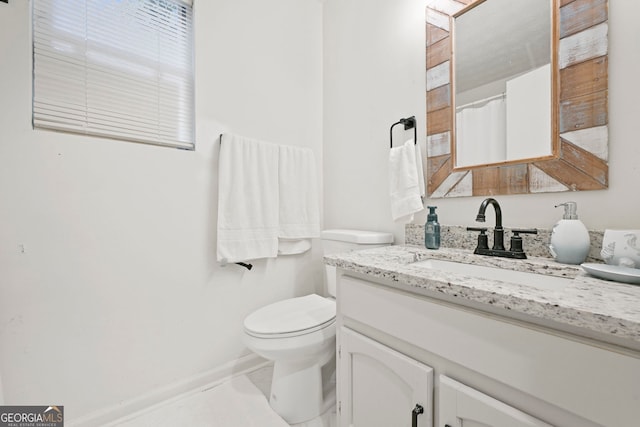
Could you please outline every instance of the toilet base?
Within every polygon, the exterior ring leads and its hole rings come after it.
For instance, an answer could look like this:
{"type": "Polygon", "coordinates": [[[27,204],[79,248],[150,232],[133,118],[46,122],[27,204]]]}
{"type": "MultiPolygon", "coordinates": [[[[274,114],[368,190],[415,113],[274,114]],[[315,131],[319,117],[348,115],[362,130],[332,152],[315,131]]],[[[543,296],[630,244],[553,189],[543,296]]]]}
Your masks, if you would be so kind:
{"type": "Polygon", "coordinates": [[[270,402],[271,407],[289,424],[295,424],[304,422],[320,416],[323,410],[323,394],[321,364],[310,361],[304,362],[297,362],[275,361],[271,387],[270,402]]]}

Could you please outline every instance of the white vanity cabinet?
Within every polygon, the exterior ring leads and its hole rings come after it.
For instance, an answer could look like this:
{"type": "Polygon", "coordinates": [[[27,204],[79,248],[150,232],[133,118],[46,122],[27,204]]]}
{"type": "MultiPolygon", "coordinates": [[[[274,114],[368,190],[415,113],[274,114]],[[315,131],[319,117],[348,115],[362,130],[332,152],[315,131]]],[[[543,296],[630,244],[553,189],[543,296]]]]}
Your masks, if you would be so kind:
{"type": "Polygon", "coordinates": [[[339,427],[412,426],[410,412],[419,401],[427,416],[417,418],[417,427],[487,427],[598,427],[631,427],[640,425],[640,355],[636,352],[556,331],[551,327],[534,326],[523,320],[515,320],[477,308],[457,304],[455,299],[441,300],[439,296],[406,292],[409,288],[339,269],[338,278],[337,318],[338,372],[337,376],[339,427]]]}
{"type": "Polygon", "coordinates": [[[450,427],[465,426],[488,426],[521,427],[552,427],[551,425],[529,415],[487,395],[445,376],[439,376],[439,420],[441,425],[450,427]]]}
{"type": "Polygon", "coordinates": [[[350,397],[340,401],[339,408],[339,426],[394,427],[432,426],[432,411],[433,369],[421,363],[347,328],[342,327],[339,332],[340,340],[339,362],[340,380],[338,394],[350,397]]]}

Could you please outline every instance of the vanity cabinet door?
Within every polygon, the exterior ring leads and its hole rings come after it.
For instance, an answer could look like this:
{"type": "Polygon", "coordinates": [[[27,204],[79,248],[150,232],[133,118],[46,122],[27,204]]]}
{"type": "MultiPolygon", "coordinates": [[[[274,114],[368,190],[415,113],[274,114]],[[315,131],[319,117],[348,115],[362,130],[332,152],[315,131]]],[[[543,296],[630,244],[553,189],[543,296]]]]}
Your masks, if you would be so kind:
{"type": "Polygon", "coordinates": [[[342,326],[339,330],[339,366],[338,387],[339,427],[432,427],[433,369],[394,350],[342,326]]]}
{"type": "Polygon", "coordinates": [[[439,378],[439,397],[438,412],[439,420],[438,427],[552,427],[552,426],[489,396],[442,375],[439,378]]]}

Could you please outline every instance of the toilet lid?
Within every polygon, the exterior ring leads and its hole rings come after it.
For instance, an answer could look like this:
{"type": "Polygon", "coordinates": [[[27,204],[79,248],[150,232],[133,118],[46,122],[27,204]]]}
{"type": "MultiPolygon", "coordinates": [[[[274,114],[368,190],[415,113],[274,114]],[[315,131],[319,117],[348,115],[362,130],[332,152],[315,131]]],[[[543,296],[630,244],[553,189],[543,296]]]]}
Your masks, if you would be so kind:
{"type": "Polygon", "coordinates": [[[336,312],[335,301],[327,299],[315,294],[289,299],[271,304],[257,310],[244,319],[244,329],[250,334],[269,335],[277,335],[295,333],[306,333],[313,329],[321,329],[325,324],[329,324],[335,320],[336,312]]]}

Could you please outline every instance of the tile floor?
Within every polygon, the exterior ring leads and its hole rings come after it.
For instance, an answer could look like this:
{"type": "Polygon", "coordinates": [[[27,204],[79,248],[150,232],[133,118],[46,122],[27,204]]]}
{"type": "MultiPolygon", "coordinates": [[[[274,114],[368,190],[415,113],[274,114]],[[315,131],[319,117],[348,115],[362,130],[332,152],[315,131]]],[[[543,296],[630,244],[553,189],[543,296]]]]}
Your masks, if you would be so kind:
{"type": "MultiPolygon", "coordinates": [[[[215,404],[211,396],[216,387],[211,387],[201,391],[197,391],[173,400],[158,405],[109,425],[109,427],[147,427],[152,426],[157,427],[161,425],[172,426],[227,427],[246,427],[244,426],[232,426],[212,424],[210,414],[226,410],[219,407],[210,407],[215,404]],[[160,424],[158,420],[163,420],[160,424]]],[[[270,391],[273,366],[267,365],[244,375],[262,392],[268,401],[270,391]]],[[[337,427],[335,404],[323,414],[322,419],[311,423],[297,424],[291,427],[337,427]]],[[[335,381],[333,377],[329,382],[329,388],[335,390],[335,381]]]]}

